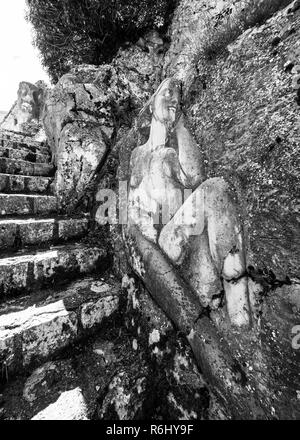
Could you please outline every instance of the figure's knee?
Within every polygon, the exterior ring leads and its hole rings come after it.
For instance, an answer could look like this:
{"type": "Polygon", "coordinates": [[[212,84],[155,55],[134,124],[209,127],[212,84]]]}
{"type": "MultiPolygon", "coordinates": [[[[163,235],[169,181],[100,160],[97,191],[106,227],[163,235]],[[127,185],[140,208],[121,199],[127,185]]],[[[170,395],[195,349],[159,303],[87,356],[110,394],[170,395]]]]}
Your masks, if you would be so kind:
{"type": "Polygon", "coordinates": [[[170,224],[166,225],[161,232],[158,242],[159,246],[168,257],[174,264],[181,264],[185,253],[186,237],[181,228],[179,226],[175,227],[171,221],[170,224]]]}
{"type": "Polygon", "coordinates": [[[211,178],[204,182],[197,190],[201,196],[204,204],[205,216],[207,219],[211,219],[212,222],[218,224],[221,229],[224,222],[235,223],[237,222],[238,214],[238,207],[234,192],[229,183],[222,178],[218,177],[214,178],[211,178]]]}

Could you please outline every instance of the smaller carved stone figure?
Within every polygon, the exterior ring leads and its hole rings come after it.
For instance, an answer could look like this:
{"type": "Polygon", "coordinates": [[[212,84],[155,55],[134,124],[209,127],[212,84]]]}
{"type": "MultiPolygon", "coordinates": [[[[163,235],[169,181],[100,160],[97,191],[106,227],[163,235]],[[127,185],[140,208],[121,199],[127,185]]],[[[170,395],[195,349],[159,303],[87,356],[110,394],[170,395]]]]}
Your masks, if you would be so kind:
{"type": "Polygon", "coordinates": [[[1,128],[8,130],[17,131],[23,131],[24,127],[23,126],[34,121],[38,122],[40,118],[41,108],[43,104],[44,96],[44,92],[43,88],[27,82],[21,82],[19,85],[18,94],[18,98],[16,102],[9,112],[6,116],[1,124],[1,128]]]}
{"type": "Polygon", "coordinates": [[[134,149],[131,156],[130,170],[129,209],[129,222],[137,227],[146,239],[156,244],[171,262],[174,268],[197,295],[202,305],[213,309],[219,307],[223,291],[225,292],[226,306],[231,323],[240,326],[250,324],[250,311],[242,226],[233,194],[228,185],[222,178],[205,179],[202,155],[196,142],[187,126],[181,107],[181,83],[172,79],[166,79],[161,84],[144,109],[149,108],[152,115],[149,139],[145,144],[134,149]]]}
{"type": "Polygon", "coordinates": [[[43,89],[41,89],[32,84],[24,82],[21,82],[19,87],[18,94],[18,100],[17,104],[18,110],[18,125],[29,122],[33,119],[39,119],[40,113],[41,102],[43,97],[43,89]]]}

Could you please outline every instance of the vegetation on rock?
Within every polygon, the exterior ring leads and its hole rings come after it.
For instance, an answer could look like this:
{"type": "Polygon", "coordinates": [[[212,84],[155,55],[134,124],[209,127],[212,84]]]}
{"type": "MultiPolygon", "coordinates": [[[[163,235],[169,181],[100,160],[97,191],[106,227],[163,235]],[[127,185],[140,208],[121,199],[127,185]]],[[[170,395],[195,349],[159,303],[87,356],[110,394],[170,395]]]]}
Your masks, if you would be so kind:
{"type": "Polygon", "coordinates": [[[177,0],[154,0],[150,3],[146,0],[33,0],[27,0],[28,9],[27,18],[33,26],[35,31],[35,45],[40,50],[43,64],[47,69],[53,80],[57,81],[61,75],[67,72],[72,66],[85,63],[97,65],[110,60],[124,42],[137,40],[140,35],[151,29],[161,29],[168,24],[172,11],[176,5],[177,0]]]}
{"type": "Polygon", "coordinates": [[[219,14],[217,22],[212,20],[207,20],[205,38],[201,38],[201,41],[195,43],[195,50],[194,59],[196,65],[201,59],[208,60],[212,60],[226,51],[227,46],[234,42],[243,32],[255,26],[260,26],[276,12],[291,3],[291,0],[240,0],[235,7],[228,7],[219,14]]]}

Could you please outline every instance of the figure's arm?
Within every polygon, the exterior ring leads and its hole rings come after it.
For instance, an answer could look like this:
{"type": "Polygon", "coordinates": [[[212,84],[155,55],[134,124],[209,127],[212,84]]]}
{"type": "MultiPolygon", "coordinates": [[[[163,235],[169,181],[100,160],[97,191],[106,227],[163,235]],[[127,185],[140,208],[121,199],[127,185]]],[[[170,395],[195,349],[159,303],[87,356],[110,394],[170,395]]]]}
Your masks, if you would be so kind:
{"type": "Polygon", "coordinates": [[[186,187],[193,188],[205,180],[204,171],[203,160],[202,155],[197,145],[195,140],[190,132],[186,126],[185,121],[183,116],[181,116],[176,127],[176,132],[178,144],[178,157],[180,165],[180,179],[186,187]]]}
{"type": "Polygon", "coordinates": [[[147,239],[156,243],[157,239],[157,232],[153,225],[153,221],[150,215],[151,207],[146,192],[141,187],[141,183],[143,179],[143,166],[142,168],[143,157],[139,155],[140,151],[137,147],[133,152],[131,156],[130,165],[131,175],[129,187],[128,204],[128,216],[129,224],[137,226],[141,232],[147,239]]]}

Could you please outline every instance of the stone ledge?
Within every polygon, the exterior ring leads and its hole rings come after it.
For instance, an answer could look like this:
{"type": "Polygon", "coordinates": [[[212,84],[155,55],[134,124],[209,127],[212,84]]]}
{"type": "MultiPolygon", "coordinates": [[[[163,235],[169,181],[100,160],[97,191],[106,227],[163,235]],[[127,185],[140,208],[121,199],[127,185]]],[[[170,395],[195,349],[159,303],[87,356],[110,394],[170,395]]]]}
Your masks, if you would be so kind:
{"type": "Polygon", "coordinates": [[[57,211],[57,199],[55,196],[37,195],[15,194],[0,194],[0,215],[23,215],[48,214],[57,211]]]}
{"type": "Polygon", "coordinates": [[[40,163],[36,162],[36,163],[24,161],[24,160],[9,159],[1,157],[0,160],[0,172],[10,174],[18,174],[30,176],[53,176],[54,172],[54,168],[52,164],[40,163]]]}
{"type": "Polygon", "coordinates": [[[13,175],[9,174],[0,174],[0,192],[9,193],[44,193],[48,192],[52,193],[53,191],[50,186],[54,179],[50,177],[34,176],[13,175]]]}
{"type": "Polygon", "coordinates": [[[86,274],[96,270],[107,256],[107,252],[103,248],[85,246],[80,244],[52,247],[49,251],[27,254],[21,253],[13,257],[5,258],[0,259],[0,293],[4,296],[29,292],[33,291],[40,286],[58,281],[65,278],[66,280],[81,274],[86,274]]]}
{"type": "Polygon", "coordinates": [[[77,238],[88,232],[89,222],[89,218],[87,217],[75,219],[70,218],[66,219],[56,218],[18,220],[20,219],[0,220],[0,249],[8,249],[13,248],[16,244],[16,240],[19,240],[18,247],[26,245],[39,245],[42,243],[55,243],[69,240],[73,238],[77,238]]]}
{"type": "Polygon", "coordinates": [[[51,159],[49,153],[42,153],[34,151],[24,148],[17,149],[15,148],[4,147],[0,148],[0,157],[7,158],[13,160],[24,160],[26,161],[36,163],[34,162],[43,163],[50,163],[51,159]]]}
{"type": "Polygon", "coordinates": [[[49,148],[44,141],[35,140],[35,139],[23,133],[17,132],[13,132],[1,129],[0,130],[0,146],[5,146],[10,145],[14,148],[37,148],[41,150],[46,148],[49,152],[49,148]]]}
{"type": "Polygon", "coordinates": [[[119,304],[120,286],[114,279],[106,282],[92,278],[87,278],[70,284],[65,290],[52,292],[49,296],[49,292],[39,292],[42,297],[48,295],[47,298],[38,298],[34,304],[29,297],[17,300],[2,308],[0,312],[0,362],[4,371],[13,372],[21,371],[50,357],[63,348],[85,336],[100,325],[104,319],[113,315],[118,309],[119,304]]]}

